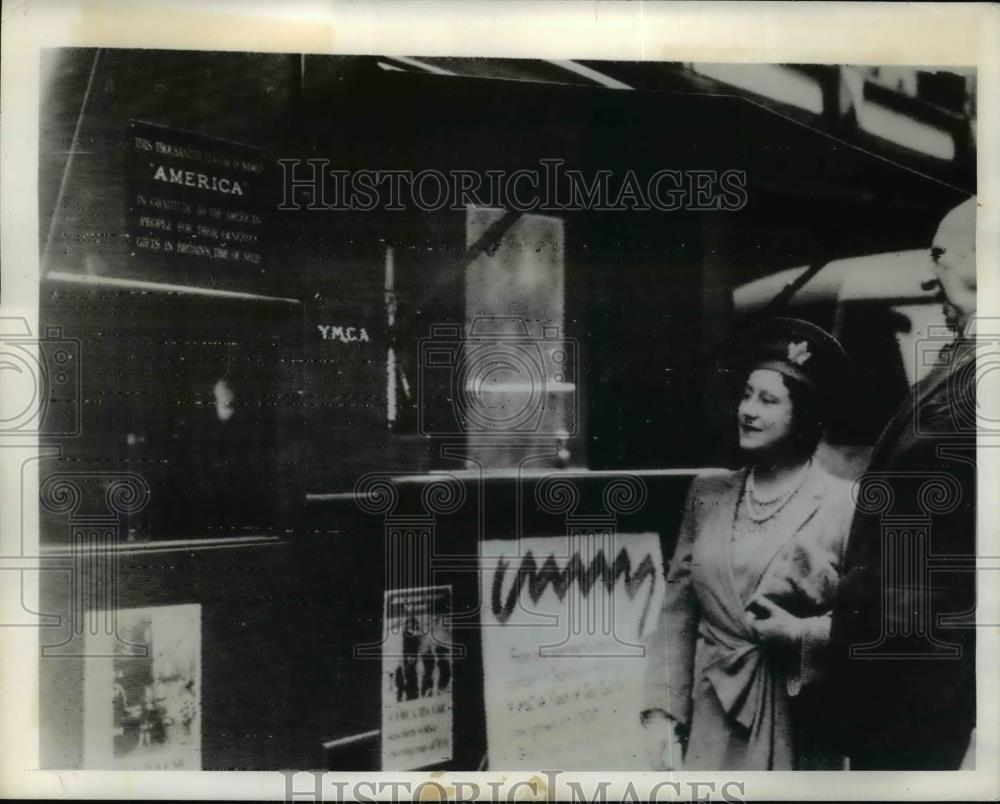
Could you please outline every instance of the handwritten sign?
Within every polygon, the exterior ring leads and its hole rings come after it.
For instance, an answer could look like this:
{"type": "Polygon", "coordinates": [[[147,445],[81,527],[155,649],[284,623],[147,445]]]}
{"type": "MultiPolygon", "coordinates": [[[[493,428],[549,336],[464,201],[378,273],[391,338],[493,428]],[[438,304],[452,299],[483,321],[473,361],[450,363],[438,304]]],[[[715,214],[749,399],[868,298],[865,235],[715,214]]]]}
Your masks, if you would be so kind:
{"type": "Polygon", "coordinates": [[[382,770],[412,770],[446,762],[453,758],[453,649],[449,619],[451,612],[452,590],[450,585],[386,591],[384,613],[382,719],[382,770]]]}
{"type": "Polygon", "coordinates": [[[646,660],[642,641],[656,626],[662,604],[664,585],[659,539],[655,534],[621,535],[599,531],[556,537],[482,543],[481,615],[489,766],[491,770],[539,769],[591,770],[597,767],[616,770],[648,769],[639,719],[646,660]]]}
{"type": "Polygon", "coordinates": [[[129,227],[133,253],[138,256],[245,266],[249,269],[262,266],[263,260],[263,228],[265,155],[262,150],[250,146],[130,120],[126,136],[129,185],[128,189],[129,227]]]}

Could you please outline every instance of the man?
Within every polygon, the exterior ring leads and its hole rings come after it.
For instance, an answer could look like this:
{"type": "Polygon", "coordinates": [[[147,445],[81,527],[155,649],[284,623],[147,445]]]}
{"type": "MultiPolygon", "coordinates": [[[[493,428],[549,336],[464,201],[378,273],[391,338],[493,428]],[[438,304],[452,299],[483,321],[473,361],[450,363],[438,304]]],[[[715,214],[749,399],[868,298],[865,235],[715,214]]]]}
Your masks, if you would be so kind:
{"type": "Polygon", "coordinates": [[[211,399],[206,398],[194,415],[186,433],[188,454],[182,466],[188,467],[189,477],[184,487],[189,489],[183,502],[192,520],[193,535],[241,532],[264,533],[271,524],[273,502],[278,493],[274,482],[276,455],[273,439],[273,424],[266,419],[266,408],[254,403],[247,380],[238,381],[228,372],[216,377],[211,387],[211,399]]]}
{"type": "Polygon", "coordinates": [[[954,340],[942,346],[932,369],[913,389],[875,444],[869,466],[855,490],[857,506],[845,555],[845,573],[834,612],[831,639],[833,669],[830,719],[854,770],[942,770],[960,768],[969,750],[975,723],[975,608],[976,502],[975,354],[971,331],[976,308],[975,197],[948,212],[939,226],[930,252],[936,278],[924,288],[937,287],[954,340]]]}

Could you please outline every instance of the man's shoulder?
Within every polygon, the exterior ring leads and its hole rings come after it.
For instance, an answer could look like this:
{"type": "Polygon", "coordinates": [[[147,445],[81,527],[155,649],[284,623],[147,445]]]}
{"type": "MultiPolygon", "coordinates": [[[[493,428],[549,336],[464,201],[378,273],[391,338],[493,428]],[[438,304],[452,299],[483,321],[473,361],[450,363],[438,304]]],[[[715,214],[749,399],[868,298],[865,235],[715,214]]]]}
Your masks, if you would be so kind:
{"type": "Polygon", "coordinates": [[[976,371],[974,358],[955,359],[946,374],[931,385],[919,383],[914,387],[912,398],[903,404],[912,406],[906,421],[884,433],[874,445],[870,469],[901,461],[906,464],[907,454],[915,450],[932,449],[942,440],[952,440],[974,432],[976,412],[976,371]]]}

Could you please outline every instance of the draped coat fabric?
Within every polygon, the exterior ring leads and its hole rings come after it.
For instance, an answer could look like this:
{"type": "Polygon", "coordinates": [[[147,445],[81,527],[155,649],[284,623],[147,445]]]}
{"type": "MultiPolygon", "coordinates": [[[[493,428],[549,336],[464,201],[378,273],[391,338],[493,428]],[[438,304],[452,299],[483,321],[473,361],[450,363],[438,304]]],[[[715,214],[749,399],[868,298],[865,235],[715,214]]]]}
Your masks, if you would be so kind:
{"type": "Polygon", "coordinates": [[[838,757],[823,745],[822,724],[809,721],[806,690],[823,675],[833,599],[836,592],[852,510],[850,485],[814,465],[803,487],[774,520],[748,564],[734,573],[732,547],[733,526],[746,478],[746,470],[698,476],[689,490],[675,553],[668,570],[665,600],[658,626],[647,645],[647,676],[644,707],[664,710],[689,730],[684,768],[707,770],[739,769],[752,770],[842,767],[838,757]],[[764,645],[745,621],[747,603],[760,594],[806,621],[802,642],[794,646],[764,645]]]}
{"type": "Polygon", "coordinates": [[[884,506],[858,506],[846,552],[845,574],[834,610],[830,652],[833,668],[823,697],[838,717],[841,746],[851,756],[851,768],[881,770],[946,770],[960,767],[976,718],[976,577],[973,570],[976,555],[977,431],[977,341],[964,335],[944,350],[933,369],[911,392],[876,442],[867,472],[859,480],[858,501],[883,499],[884,506]]]}

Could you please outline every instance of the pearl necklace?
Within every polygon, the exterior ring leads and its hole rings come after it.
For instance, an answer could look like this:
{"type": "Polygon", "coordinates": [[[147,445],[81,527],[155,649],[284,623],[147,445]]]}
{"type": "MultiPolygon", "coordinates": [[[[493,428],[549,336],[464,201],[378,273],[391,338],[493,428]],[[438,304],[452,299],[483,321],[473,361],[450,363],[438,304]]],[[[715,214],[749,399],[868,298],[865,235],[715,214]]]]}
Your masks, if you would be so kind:
{"type": "Polygon", "coordinates": [[[774,498],[767,500],[763,500],[756,496],[754,478],[754,469],[751,469],[746,481],[744,496],[749,517],[754,522],[759,524],[769,520],[778,514],[790,501],[804,485],[812,467],[811,458],[807,463],[797,482],[786,491],[780,493],[774,498]],[[766,513],[758,514],[755,510],[755,504],[762,506],[776,506],[766,513]]]}

